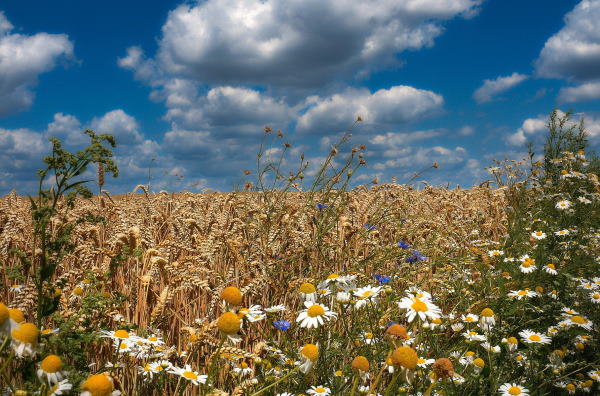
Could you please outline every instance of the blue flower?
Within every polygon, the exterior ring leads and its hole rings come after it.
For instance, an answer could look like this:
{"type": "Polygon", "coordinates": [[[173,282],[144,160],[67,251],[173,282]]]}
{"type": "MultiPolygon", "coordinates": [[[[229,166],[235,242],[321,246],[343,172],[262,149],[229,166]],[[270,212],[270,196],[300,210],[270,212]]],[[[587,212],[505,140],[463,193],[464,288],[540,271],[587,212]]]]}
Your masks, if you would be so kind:
{"type": "Polygon", "coordinates": [[[386,327],[388,328],[393,325],[399,323],[395,321],[391,321],[389,322],[388,322],[386,327]]]}
{"type": "Polygon", "coordinates": [[[317,203],[316,206],[317,209],[322,210],[328,207],[328,204],[317,203]]]}
{"type": "Polygon", "coordinates": [[[284,320],[278,320],[273,323],[274,327],[282,331],[285,331],[289,329],[291,325],[292,324],[288,321],[284,320]]]}
{"type": "Polygon", "coordinates": [[[367,223],[365,223],[364,226],[364,228],[368,230],[368,231],[375,230],[378,228],[374,225],[367,223]]]}
{"type": "Polygon", "coordinates": [[[397,244],[400,248],[405,249],[411,248],[410,247],[410,245],[402,241],[400,241],[397,244]]]}
{"type": "Polygon", "coordinates": [[[391,279],[390,277],[382,275],[377,274],[373,277],[378,281],[380,285],[384,284],[390,281],[391,279]]]}
{"type": "Polygon", "coordinates": [[[427,257],[417,250],[412,250],[412,255],[408,257],[407,256],[406,262],[410,263],[414,263],[418,261],[423,261],[427,260],[427,257]]]}

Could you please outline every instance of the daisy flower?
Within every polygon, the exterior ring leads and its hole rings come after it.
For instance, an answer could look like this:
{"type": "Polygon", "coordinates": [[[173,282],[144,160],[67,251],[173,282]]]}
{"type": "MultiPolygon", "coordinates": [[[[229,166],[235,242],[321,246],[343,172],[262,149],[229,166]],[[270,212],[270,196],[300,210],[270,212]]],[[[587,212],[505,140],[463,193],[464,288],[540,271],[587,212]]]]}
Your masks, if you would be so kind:
{"type": "Polygon", "coordinates": [[[546,233],[545,233],[541,231],[535,231],[531,233],[531,235],[534,239],[541,240],[545,239],[547,237],[546,233]]]}
{"type": "Polygon", "coordinates": [[[481,311],[481,314],[479,326],[485,331],[489,331],[495,324],[495,318],[493,310],[489,309],[491,308],[486,308],[481,311]]]}
{"type": "Polygon", "coordinates": [[[55,355],[49,355],[42,360],[37,371],[38,378],[42,381],[42,380],[46,379],[50,385],[56,384],[60,381],[66,376],[66,372],[62,370],[63,368],[63,364],[62,360],[59,356],[55,355]]]}
{"type": "Polygon", "coordinates": [[[66,394],[72,389],[73,385],[68,382],[68,379],[64,379],[51,387],[48,391],[48,396],[59,396],[65,394],[66,394]]]}
{"type": "Polygon", "coordinates": [[[300,355],[302,359],[299,367],[300,371],[306,374],[313,367],[319,356],[319,346],[312,344],[305,344],[300,350],[300,355]]]}
{"type": "Polygon", "coordinates": [[[317,303],[313,303],[309,301],[305,301],[304,305],[307,309],[301,311],[296,320],[296,322],[300,322],[300,326],[310,328],[316,328],[328,321],[336,317],[337,313],[333,312],[327,307],[323,305],[317,303]]]}
{"type": "Polygon", "coordinates": [[[118,396],[122,393],[119,391],[114,389],[114,383],[112,377],[106,374],[98,374],[89,376],[84,382],[81,386],[82,391],[80,396],[94,396],[98,395],[107,396],[118,396]]]}
{"type": "Polygon", "coordinates": [[[510,291],[508,294],[509,297],[513,297],[519,300],[526,298],[534,297],[539,296],[537,292],[525,289],[526,290],[520,290],[510,291]]]}
{"type": "Polygon", "coordinates": [[[486,341],[486,336],[478,333],[475,331],[467,331],[461,334],[469,341],[475,341],[482,342],[486,341]]]}
{"type": "Polygon", "coordinates": [[[547,273],[553,275],[557,275],[558,273],[554,264],[550,263],[543,267],[543,270],[547,273]]]}
{"type": "Polygon", "coordinates": [[[287,309],[285,305],[274,305],[276,306],[269,307],[264,309],[265,312],[269,313],[273,313],[282,312],[286,310],[287,309]]]}
{"type": "Polygon", "coordinates": [[[530,273],[534,271],[537,267],[535,263],[535,259],[528,257],[524,259],[523,259],[519,267],[522,273],[530,273]]]}
{"type": "Polygon", "coordinates": [[[558,202],[555,204],[556,209],[562,210],[565,210],[571,207],[572,205],[572,203],[568,200],[562,200],[558,202]]]}
{"type": "Polygon", "coordinates": [[[19,284],[14,284],[10,286],[9,291],[16,293],[20,293],[22,291],[23,287],[23,285],[19,284]]]}
{"type": "Polygon", "coordinates": [[[374,344],[376,341],[372,332],[366,332],[361,335],[361,338],[364,343],[368,345],[374,344]]]}
{"type": "Polygon", "coordinates": [[[101,337],[106,337],[111,338],[111,339],[116,341],[121,340],[128,340],[133,339],[134,335],[130,335],[128,331],[121,329],[113,332],[105,330],[101,330],[101,337]]]}
{"type": "Polygon", "coordinates": [[[461,320],[466,323],[475,323],[477,322],[479,318],[478,315],[477,315],[470,313],[466,315],[461,315],[461,320]]]}
{"type": "Polygon", "coordinates": [[[524,342],[530,344],[550,344],[551,342],[551,338],[545,335],[545,334],[534,332],[530,330],[524,330],[518,333],[523,341],[524,342]]]}
{"type": "Polygon", "coordinates": [[[499,393],[503,396],[528,396],[530,391],[526,388],[520,385],[513,383],[505,383],[499,387],[499,393]]]}
{"type": "Polygon", "coordinates": [[[317,295],[315,286],[311,283],[304,283],[299,287],[298,291],[301,297],[306,301],[316,301],[316,297],[317,295]]]}
{"type": "Polygon", "coordinates": [[[570,234],[570,231],[566,229],[562,229],[564,230],[561,230],[554,232],[555,235],[560,236],[565,236],[570,234]]]}
{"type": "Polygon", "coordinates": [[[581,315],[574,315],[568,317],[559,323],[560,326],[560,324],[564,324],[568,326],[569,327],[573,326],[577,326],[583,328],[587,330],[591,330],[593,325],[593,323],[588,319],[581,315]]]}
{"type": "Polygon", "coordinates": [[[504,255],[504,252],[500,250],[491,250],[487,252],[490,257],[495,257],[504,255]]]}
{"type": "Polygon", "coordinates": [[[312,387],[305,392],[307,393],[314,396],[328,396],[331,394],[331,390],[329,388],[322,386],[310,386],[312,387]]]}
{"type": "Polygon", "coordinates": [[[352,275],[343,276],[336,273],[331,273],[325,280],[318,284],[319,289],[331,289],[337,287],[341,288],[346,290],[354,288],[354,281],[356,277],[352,275]]]}
{"type": "Polygon", "coordinates": [[[250,368],[246,362],[241,362],[241,363],[234,368],[233,367],[233,372],[238,375],[241,376],[247,376],[252,374],[253,373],[253,369],[251,367],[250,368]]]}
{"type": "Polygon", "coordinates": [[[11,332],[12,338],[11,343],[14,351],[17,356],[21,357],[34,356],[37,352],[39,331],[33,323],[23,322],[11,332]]]}
{"type": "Polygon", "coordinates": [[[179,376],[191,382],[192,384],[197,385],[206,383],[208,376],[206,375],[201,375],[196,371],[193,370],[190,365],[185,365],[185,368],[173,367],[169,370],[169,373],[179,376]]]}
{"type": "Polygon", "coordinates": [[[252,320],[251,318],[263,316],[264,314],[260,305],[253,305],[247,308],[240,308],[237,313],[237,315],[241,318],[245,318],[252,322],[257,320],[252,320]]]}
{"type": "Polygon", "coordinates": [[[358,309],[364,306],[369,302],[374,303],[380,292],[382,288],[381,286],[374,287],[372,286],[365,286],[367,287],[360,288],[354,291],[354,296],[358,298],[354,306],[358,309]]]}
{"type": "Polygon", "coordinates": [[[424,322],[427,318],[432,320],[441,317],[441,309],[434,304],[427,298],[420,299],[419,297],[405,297],[397,304],[401,309],[405,309],[407,312],[407,318],[408,322],[412,322],[417,316],[424,322]]]}
{"type": "Polygon", "coordinates": [[[600,303],[600,292],[595,292],[590,295],[590,300],[594,303],[600,303]]]}

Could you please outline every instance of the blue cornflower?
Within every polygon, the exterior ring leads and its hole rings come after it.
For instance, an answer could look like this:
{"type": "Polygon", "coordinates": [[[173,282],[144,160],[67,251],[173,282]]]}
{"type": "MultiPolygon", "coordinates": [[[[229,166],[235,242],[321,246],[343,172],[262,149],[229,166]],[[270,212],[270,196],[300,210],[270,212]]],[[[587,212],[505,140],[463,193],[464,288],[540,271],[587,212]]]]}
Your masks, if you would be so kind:
{"type": "Polygon", "coordinates": [[[369,223],[365,223],[363,227],[369,231],[378,229],[377,228],[376,226],[369,223]]]}
{"type": "Polygon", "coordinates": [[[427,257],[417,250],[413,250],[411,256],[407,257],[406,262],[410,263],[414,263],[418,261],[423,261],[427,260],[427,257]]]}
{"type": "Polygon", "coordinates": [[[410,247],[410,245],[402,241],[400,241],[397,244],[400,248],[405,249],[411,248],[410,247]]]}
{"type": "Polygon", "coordinates": [[[316,206],[316,207],[318,210],[322,210],[328,207],[328,204],[317,203],[316,206]]]}
{"type": "Polygon", "coordinates": [[[282,331],[285,331],[289,329],[291,325],[292,324],[288,321],[284,320],[278,320],[273,323],[274,327],[282,331]]]}
{"type": "Polygon", "coordinates": [[[391,279],[390,277],[382,275],[377,274],[373,277],[378,281],[380,285],[382,285],[390,281],[391,279]]]}

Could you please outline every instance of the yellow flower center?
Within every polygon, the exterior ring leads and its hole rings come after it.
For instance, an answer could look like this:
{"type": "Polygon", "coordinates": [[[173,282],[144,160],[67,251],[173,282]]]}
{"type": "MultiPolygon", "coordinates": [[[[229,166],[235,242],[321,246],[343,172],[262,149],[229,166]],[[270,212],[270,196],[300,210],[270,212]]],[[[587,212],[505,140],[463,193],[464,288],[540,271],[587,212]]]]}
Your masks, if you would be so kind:
{"type": "Polygon", "coordinates": [[[432,321],[432,323],[437,324],[438,324],[438,325],[442,323],[442,322],[441,318],[434,318],[432,321]]]}
{"type": "Polygon", "coordinates": [[[61,370],[63,366],[62,360],[56,355],[49,355],[41,362],[41,366],[40,366],[43,371],[47,373],[55,373],[61,370]]]}
{"type": "Polygon", "coordinates": [[[514,337],[509,337],[507,340],[508,343],[514,344],[518,344],[518,340],[514,337]]]}
{"type": "Polygon", "coordinates": [[[315,388],[315,391],[319,393],[323,393],[326,392],[326,389],[322,387],[319,387],[315,388]]]}
{"type": "Polygon", "coordinates": [[[600,299],[600,293],[593,293],[592,296],[592,298],[596,299],[600,299]]]}
{"type": "Polygon", "coordinates": [[[12,320],[17,323],[20,323],[25,322],[25,318],[23,312],[20,310],[16,308],[9,308],[8,311],[9,311],[9,315],[12,320]]]}
{"type": "Polygon", "coordinates": [[[239,317],[235,314],[231,312],[226,312],[220,316],[217,321],[217,326],[222,333],[229,334],[233,334],[237,333],[240,329],[241,325],[241,321],[239,317]]]}
{"type": "Polygon", "coordinates": [[[12,337],[16,340],[26,344],[30,344],[36,347],[38,338],[39,332],[36,326],[32,323],[21,323],[19,327],[12,331],[12,337]]]}
{"type": "Polygon", "coordinates": [[[126,349],[130,346],[127,343],[123,342],[121,344],[120,342],[119,348],[122,349],[126,349]]]}
{"type": "Polygon", "coordinates": [[[82,295],[84,291],[83,290],[81,287],[77,287],[73,290],[73,294],[80,296],[82,295]]]}
{"type": "Polygon", "coordinates": [[[316,361],[319,355],[319,349],[316,345],[312,344],[308,344],[304,345],[300,352],[303,356],[312,361],[316,361]]]}
{"type": "Polygon", "coordinates": [[[333,273],[331,274],[326,278],[329,279],[335,279],[339,278],[339,275],[337,273],[333,273]]]}
{"type": "Polygon", "coordinates": [[[555,269],[555,265],[553,264],[548,264],[547,267],[554,270],[555,269]]]}
{"type": "Polygon", "coordinates": [[[427,312],[428,310],[427,304],[421,301],[420,299],[416,298],[415,299],[415,300],[411,306],[412,309],[416,312],[427,312]]]}
{"type": "Polygon", "coordinates": [[[584,324],[588,323],[588,320],[581,316],[577,315],[571,317],[571,321],[578,324],[584,324]]]}
{"type": "Polygon", "coordinates": [[[221,298],[228,303],[236,306],[241,304],[242,302],[242,297],[243,299],[241,292],[238,288],[233,286],[229,286],[223,290],[221,294],[221,298]]]}
{"type": "Polygon", "coordinates": [[[351,367],[356,370],[359,370],[365,372],[369,371],[370,366],[369,362],[367,358],[363,356],[356,356],[352,362],[351,367]]]}
{"type": "Polygon", "coordinates": [[[467,316],[465,319],[466,322],[473,322],[474,320],[474,318],[470,316],[467,316]]]}
{"type": "Polygon", "coordinates": [[[490,308],[486,308],[481,311],[481,316],[488,317],[492,317],[494,316],[494,312],[490,308]]]}
{"type": "Polygon", "coordinates": [[[148,341],[154,342],[158,341],[158,338],[156,337],[150,337],[149,336],[148,341]]]}
{"type": "Polygon", "coordinates": [[[247,363],[246,362],[242,362],[240,365],[241,368],[246,369],[249,367],[247,363]]]}
{"type": "Polygon", "coordinates": [[[480,358],[476,358],[473,362],[474,365],[480,368],[482,368],[486,365],[485,364],[484,360],[480,358]]]}
{"type": "Polygon", "coordinates": [[[125,339],[129,338],[129,334],[128,331],[122,329],[115,331],[113,334],[114,337],[118,338],[125,339]]]}
{"type": "Polygon", "coordinates": [[[569,383],[566,387],[566,389],[572,391],[576,390],[576,389],[575,385],[574,385],[570,383],[570,385],[569,383]]]}
{"type": "Polygon", "coordinates": [[[373,295],[374,294],[373,291],[369,290],[368,290],[364,292],[363,291],[362,296],[363,298],[367,298],[373,295]]]}
{"type": "Polygon", "coordinates": [[[312,305],[307,311],[308,316],[313,317],[321,316],[325,314],[325,310],[324,309],[321,305],[315,304],[316,305],[312,305]]]}
{"type": "Polygon", "coordinates": [[[5,304],[4,304],[0,302],[0,325],[2,325],[10,316],[9,311],[5,304]]]}
{"type": "Polygon", "coordinates": [[[522,392],[520,387],[512,386],[508,389],[508,393],[511,395],[520,395],[522,392]]]}
{"type": "Polygon", "coordinates": [[[299,291],[302,293],[307,294],[311,294],[315,292],[316,290],[315,286],[313,284],[309,283],[304,283],[299,287],[299,291]]]}
{"type": "Polygon", "coordinates": [[[364,337],[367,339],[372,339],[373,337],[373,333],[368,332],[364,334],[364,337]]]}
{"type": "Polygon", "coordinates": [[[93,396],[110,396],[114,389],[113,384],[107,375],[103,374],[97,374],[89,377],[82,386],[82,390],[87,391],[93,396]]]}
{"type": "Polygon", "coordinates": [[[415,350],[408,346],[403,346],[394,350],[392,354],[392,360],[394,364],[399,365],[408,369],[413,370],[417,367],[418,360],[418,356],[415,350]]]}
{"type": "Polygon", "coordinates": [[[192,380],[196,380],[198,379],[198,375],[195,373],[191,371],[184,371],[182,375],[187,379],[192,380]]]}
{"type": "Polygon", "coordinates": [[[541,341],[541,337],[540,336],[536,334],[533,334],[529,336],[529,340],[532,341],[537,342],[541,341]]]}
{"type": "Polygon", "coordinates": [[[524,296],[522,295],[526,295],[529,293],[525,290],[520,290],[518,293],[518,295],[524,296]]]}

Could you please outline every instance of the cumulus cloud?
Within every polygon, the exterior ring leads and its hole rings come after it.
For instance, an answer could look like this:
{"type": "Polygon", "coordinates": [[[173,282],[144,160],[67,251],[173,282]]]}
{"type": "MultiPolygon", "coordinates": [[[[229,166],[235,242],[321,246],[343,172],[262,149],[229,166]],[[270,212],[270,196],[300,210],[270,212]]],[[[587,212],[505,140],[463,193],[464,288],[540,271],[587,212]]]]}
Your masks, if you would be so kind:
{"type": "Polygon", "coordinates": [[[388,89],[382,89],[372,93],[365,89],[349,89],[342,93],[336,94],[325,98],[313,97],[308,100],[309,104],[308,110],[298,118],[296,130],[301,133],[310,134],[338,132],[348,127],[349,123],[359,116],[363,119],[364,123],[360,128],[369,129],[374,129],[400,125],[416,121],[440,112],[443,106],[444,101],[442,96],[431,91],[418,89],[408,86],[395,86],[388,89]]]}
{"type": "Polygon", "coordinates": [[[578,86],[570,87],[564,87],[559,90],[558,100],[563,103],[569,103],[600,99],[600,81],[596,81],[582,84],[578,86]]]}
{"type": "MultiPolygon", "coordinates": [[[[364,72],[374,66],[383,67],[398,63],[395,54],[408,49],[418,49],[432,45],[435,38],[444,31],[439,22],[459,16],[470,17],[476,12],[482,0],[413,0],[404,2],[369,0],[359,2],[347,0],[209,0],[192,4],[184,4],[171,11],[163,27],[156,62],[163,73],[177,77],[189,78],[213,85],[259,84],[281,86],[319,86],[340,76],[364,72]]],[[[122,66],[136,70],[148,66],[138,48],[134,47],[119,61],[122,66]]]]}
{"type": "MultiPolygon", "coordinates": [[[[529,141],[538,139],[544,136],[549,120],[549,115],[539,115],[538,117],[526,119],[517,131],[507,136],[506,140],[509,145],[517,146],[521,146],[529,141]]],[[[586,132],[591,143],[594,144],[598,143],[600,139],[600,117],[589,113],[577,113],[572,116],[570,122],[566,127],[573,125],[578,125],[581,118],[583,118],[586,132]]],[[[565,113],[559,110],[557,115],[561,118],[565,113]]]]}
{"type": "Polygon", "coordinates": [[[216,87],[209,90],[204,97],[196,97],[195,87],[175,81],[164,90],[167,94],[166,101],[169,110],[165,116],[165,120],[174,121],[182,128],[197,128],[218,131],[219,135],[226,137],[256,133],[266,125],[286,126],[295,116],[295,110],[282,101],[275,99],[256,90],[247,88],[227,86],[216,87]]]}
{"type": "Polygon", "coordinates": [[[565,17],[565,24],[562,29],[547,40],[536,62],[536,71],[539,76],[551,78],[562,78],[584,82],[600,78],[600,23],[600,0],[583,0],[570,12],[565,17]]]}
{"type": "Polygon", "coordinates": [[[90,125],[96,132],[101,134],[105,133],[112,134],[115,138],[117,145],[125,145],[129,146],[143,142],[143,136],[139,131],[139,125],[135,118],[127,114],[121,108],[107,113],[101,117],[97,117],[92,120],[90,125]]]}
{"type": "Polygon", "coordinates": [[[514,72],[513,74],[504,77],[500,76],[495,79],[486,79],[481,87],[474,92],[473,97],[479,104],[491,101],[496,96],[516,86],[529,77],[525,75],[514,72]]]}
{"type": "Polygon", "coordinates": [[[60,59],[73,57],[73,44],[69,39],[67,35],[61,34],[38,33],[30,36],[17,33],[11,33],[13,27],[2,12],[0,15],[0,116],[7,115],[28,108],[33,103],[34,95],[32,89],[37,83],[38,76],[43,73],[52,70],[60,59]]]}

